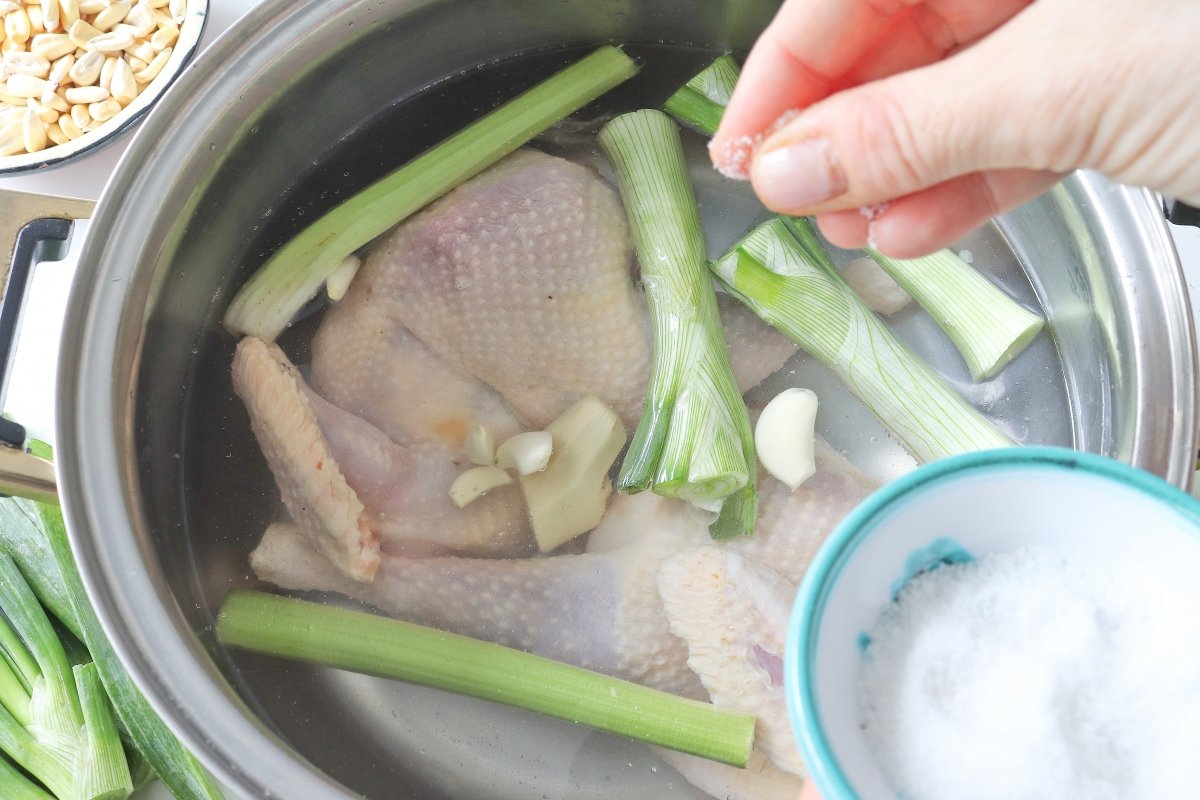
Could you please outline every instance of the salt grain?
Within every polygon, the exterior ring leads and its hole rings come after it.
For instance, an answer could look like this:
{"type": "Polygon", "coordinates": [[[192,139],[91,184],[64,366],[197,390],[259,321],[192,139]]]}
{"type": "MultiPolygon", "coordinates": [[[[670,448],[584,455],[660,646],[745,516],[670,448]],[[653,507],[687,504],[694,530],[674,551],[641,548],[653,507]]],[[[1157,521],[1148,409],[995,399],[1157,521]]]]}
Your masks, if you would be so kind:
{"type": "Polygon", "coordinates": [[[747,135],[742,135],[725,141],[718,149],[715,140],[710,141],[709,148],[715,168],[727,178],[744,181],[749,179],[749,170],[754,150],[761,141],[761,136],[752,137],[747,135]]]}
{"type": "Polygon", "coordinates": [[[1100,574],[1073,567],[1048,548],[1030,548],[985,556],[975,562],[942,567],[910,581],[872,633],[859,681],[860,722],[886,777],[909,800],[1007,800],[1071,798],[1126,800],[1196,797],[1197,789],[1196,753],[1200,752],[1200,639],[1200,588],[1173,586],[1124,564],[1120,573],[1100,574]]]}

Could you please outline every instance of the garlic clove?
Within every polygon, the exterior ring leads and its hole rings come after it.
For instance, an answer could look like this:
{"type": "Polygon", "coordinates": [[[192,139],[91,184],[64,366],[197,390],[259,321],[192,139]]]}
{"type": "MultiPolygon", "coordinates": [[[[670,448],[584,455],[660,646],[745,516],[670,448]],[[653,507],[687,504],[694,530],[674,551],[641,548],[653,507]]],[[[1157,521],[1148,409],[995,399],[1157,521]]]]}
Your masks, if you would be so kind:
{"type": "Polygon", "coordinates": [[[483,496],[493,489],[512,483],[512,478],[502,469],[492,466],[479,466],[467,470],[457,477],[449,489],[449,496],[458,508],[462,508],[483,496]]]}
{"type": "Polygon", "coordinates": [[[496,466],[505,469],[513,469],[521,475],[528,475],[545,470],[553,450],[553,439],[551,433],[544,431],[536,431],[517,434],[505,441],[496,450],[496,466]]]}
{"type": "Polygon", "coordinates": [[[818,407],[818,396],[809,389],[793,388],[782,392],[772,399],[760,414],[755,430],[755,443],[760,463],[771,475],[794,490],[815,473],[814,447],[815,443],[815,418],[818,407]]]}

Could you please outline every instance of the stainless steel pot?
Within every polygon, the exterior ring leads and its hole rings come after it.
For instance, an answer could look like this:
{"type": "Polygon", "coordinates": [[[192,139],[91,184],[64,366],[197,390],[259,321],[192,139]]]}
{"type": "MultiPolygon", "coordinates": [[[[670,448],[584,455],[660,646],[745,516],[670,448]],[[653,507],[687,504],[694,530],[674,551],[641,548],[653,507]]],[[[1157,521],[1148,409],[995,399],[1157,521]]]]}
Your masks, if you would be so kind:
{"type": "MultiPolygon", "coordinates": [[[[518,74],[527,83],[569,56],[559,49],[610,40],[639,44],[648,61],[664,64],[607,102],[617,105],[660,99],[715,51],[747,48],[774,10],[770,2],[671,2],[647,0],[274,0],[256,10],[195,63],[147,119],[99,204],[72,294],[61,359],[58,478],[73,540],[89,591],[120,654],[157,709],[226,783],[256,798],[619,797],[701,797],[642,746],[502,708],[402,685],[221,651],[210,634],[214,610],[227,589],[250,582],[245,556],[275,509],[276,493],[228,384],[232,340],[217,325],[229,297],[257,262],[321,210],[390,169],[510,92],[518,74]],[[429,86],[477,65],[550,48],[556,52],[472,73],[471,80],[429,86]]],[[[1026,300],[1040,303],[1053,321],[1054,340],[972,395],[1025,440],[1071,445],[1116,456],[1187,486],[1196,449],[1195,353],[1189,312],[1177,257],[1152,196],[1078,173],[1059,188],[980,232],[970,242],[979,260],[1026,300]]],[[[906,465],[876,448],[868,421],[831,432],[882,476],[906,465]]],[[[913,321],[902,331],[926,356],[945,362],[935,338],[913,321]]]]}

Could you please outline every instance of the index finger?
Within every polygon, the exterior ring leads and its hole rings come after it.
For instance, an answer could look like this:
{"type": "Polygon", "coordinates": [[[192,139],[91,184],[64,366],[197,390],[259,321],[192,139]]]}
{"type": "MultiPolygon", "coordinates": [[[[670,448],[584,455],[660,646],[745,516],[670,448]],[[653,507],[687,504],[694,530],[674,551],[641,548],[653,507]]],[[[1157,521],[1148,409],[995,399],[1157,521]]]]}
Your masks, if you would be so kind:
{"type": "Polygon", "coordinates": [[[733,167],[738,159],[735,150],[743,148],[747,155],[754,138],[770,126],[787,110],[805,107],[828,95],[834,82],[854,65],[904,2],[899,0],[790,0],[785,3],[754,46],[744,66],[741,76],[713,141],[714,161],[719,166],[733,167]]]}

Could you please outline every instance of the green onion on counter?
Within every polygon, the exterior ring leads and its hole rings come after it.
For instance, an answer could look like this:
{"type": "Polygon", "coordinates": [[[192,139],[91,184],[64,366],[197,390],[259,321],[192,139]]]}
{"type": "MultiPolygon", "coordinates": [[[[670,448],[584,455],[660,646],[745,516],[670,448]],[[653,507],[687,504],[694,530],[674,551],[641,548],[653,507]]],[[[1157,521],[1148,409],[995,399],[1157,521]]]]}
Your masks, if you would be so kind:
{"type": "Polygon", "coordinates": [[[274,341],[302,305],[312,298],[346,257],[415,212],[510,153],[546,129],[636,73],[638,67],[621,49],[605,45],[514,98],[352,197],[308,226],[273,255],[236,294],[226,313],[223,324],[235,333],[252,335],[269,342],[274,341]]]}
{"type": "Polygon", "coordinates": [[[753,533],[757,511],[756,470],[753,436],[748,414],[732,372],[712,282],[706,270],[706,252],[694,193],[687,171],[677,126],[662,111],[642,110],[618,116],[603,127],[598,138],[615,171],[638,254],[643,287],[649,303],[653,341],[653,361],[644,412],[621,467],[617,487],[634,493],[652,487],[655,493],[719,509],[719,516],[709,529],[715,539],[753,533]]]}
{"type": "Polygon", "coordinates": [[[659,691],[511,648],[372,614],[248,590],[235,590],[227,596],[217,616],[217,636],[227,646],[420,684],[521,708],[737,766],[745,766],[753,744],[754,717],[720,710],[710,704],[659,691]]]}
{"type": "MultiPolygon", "coordinates": [[[[974,380],[979,381],[992,377],[1027,346],[1043,328],[1044,320],[1018,303],[948,248],[917,259],[892,259],[869,247],[865,252],[923,308],[952,341],[962,356],[974,380]]],[[[668,99],[663,107],[683,123],[707,136],[715,133],[739,75],[737,63],[725,54],[715,60],[668,99]]],[[[799,238],[813,257],[831,262],[820,240],[811,229],[811,221],[795,220],[799,224],[798,233],[811,233],[799,238]]]]}
{"type": "Polygon", "coordinates": [[[0,624],[0,748],[52,791],[51,795],[32,783],[0,757],[0,797],[17,799],[108,800],[127,797],[150,767],[178,800],[220,800],[223,796],[215,782],[158,717],[124,669],[103,632],[78,574],[59,508],[18,498],[0,498],[0,607],[11,626],[0,624]],[[37,725],[34,734],[22,734],[24,718],[34,722],[48,714],[54,726],[37,725]],[[47,610],[67,629],[60,639],[46,617],[47,610]],[[75,732],[69,745],[61,733],[69,727],[75,732]],[[122,733],[132,747],[127,753],[122,744],[122,733]],[[48,741],[43,731],[59,731],[48,741]],[[67,666],[79,658],[91,662],[67,666]]]}

